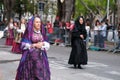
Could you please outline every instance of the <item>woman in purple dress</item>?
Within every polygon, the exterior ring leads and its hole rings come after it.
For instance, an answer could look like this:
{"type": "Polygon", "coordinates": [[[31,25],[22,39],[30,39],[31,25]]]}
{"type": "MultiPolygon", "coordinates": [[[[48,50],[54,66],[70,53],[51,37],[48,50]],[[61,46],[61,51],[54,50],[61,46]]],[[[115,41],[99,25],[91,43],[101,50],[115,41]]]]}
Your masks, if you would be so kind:
{"type": "Polygon", "coordinates": [[[46,52],[46,50],[48,50],[50,46],[50,44],[46,41],[45,32],[44,26],[42,25],[41,20],[39,17],[33,17],[28,23],[28,25],[25,32],[23,36],[23,38],[21,42],[22,53],[22,57],[20,61],[19,68],[18,66],[16,78],[15,80],[50,80],[50,72],[48,60],[46,52]]]}

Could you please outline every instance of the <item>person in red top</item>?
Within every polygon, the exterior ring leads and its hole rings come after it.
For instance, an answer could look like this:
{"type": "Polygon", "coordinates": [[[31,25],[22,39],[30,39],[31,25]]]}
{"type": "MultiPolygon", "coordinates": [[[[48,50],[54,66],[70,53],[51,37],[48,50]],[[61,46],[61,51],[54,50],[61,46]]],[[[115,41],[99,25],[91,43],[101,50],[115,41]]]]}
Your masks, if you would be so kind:
{"type": "Polygon", "coordinates": [[[68,35],[67,40],[67,45],[71,45],[71,32],[74,27],[74,21],[72,19],[70,22],[66,22],[66,28],[67,30],[66,35],[68,35]]]}
{"type": "Polygon", "coordinates": [[[47,30],[47,32],[49,43],[51,41],[52,33],[53,33],[53,29],[52,24],[48,21],[46,26],[47,30]]]}
{"type": "Polygon", "coordinates": [[[48,33],[52,34],[53,33],[53,29],[52,25],[48,20],[47,25],[47,27],[48,33]]]}

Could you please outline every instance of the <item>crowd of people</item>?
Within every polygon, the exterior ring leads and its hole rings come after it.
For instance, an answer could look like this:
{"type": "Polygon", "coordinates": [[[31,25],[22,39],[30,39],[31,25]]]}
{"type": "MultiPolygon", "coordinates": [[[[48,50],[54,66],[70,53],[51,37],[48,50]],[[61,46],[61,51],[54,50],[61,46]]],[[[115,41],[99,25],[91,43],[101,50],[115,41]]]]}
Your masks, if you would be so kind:
{"type": "Polygon", "coordinates": [[[6,37],[6,43],[5,44],[9,46],[13,46],[12,47],[11,51],[14,53],[21,53],[20,47],[21,43],[21,40],[23,35],[26,28],[26,23],[24,18],[23,17],[20,21],[17,19],[13,19],[11,18],[6,28],[4,29],[7,30],[6,37]]]}
{"type": "Polygon", "coordinates": [[[104,48],[105,47],[105,43],[104,43],[107,37],[106,35],[107,29],[107,24],[106,26],[105,22],[102,21],[101,23],[99,20],[96,20],[94,30],[93,28],[94,32],[94,46],[99,46],[97,47],[104,48]]]}
{"type": "MultiPolygon", "coordinates": [[[[71,33],[75,25],[75,21],[74,20],[70,20],[70,22],[60,22],[59,16],[58,18],[57,16],[53,24],[49,21],[47,21],[44,25],[45,31],[49,42],[55,44],[53,45],[65,46],[70,45],[71,47],[71,33]]],[[[100,48],[105,48],[106,46],[105,41],[107,41],[109,29],[111,29],[111,27],[109,23],[108,24],[108,20],[104,21],[96,20],[93,25],[93,23],[92,22],[91,24],[89,19],[87,20],[85,20],[85,28],[87,32],[87,36],[85,40],[86,44],[86,47],[88,50],[91,45],[91,40],[92,39],[94,39],[92,40],[93,44],[92,45],[100,48]],[[94,32],[94,37],[91,38],[91,31],[94,32]]],[[[22,23],[22,19],[21,21],[16,20],[12,20],[12,18],[9,22],[9,23],[6,29],[8,29],[7,32],[6,45],[13,45],[13,44],[17,46],[19,45],[21,38],[19,37],[22,37],[25,29],[25,27],[27,24],[25,20],[22,23]],[[25,26],[22,25],[24,24],[25,26]]],[[[19,50],[15,51],[14,51],[14,47],[15,47],[14,45],[12,51],[15,52],[19,53],[20,52],[19,50]]],[[[118,32],[119,34],[119,31],[118,32]]]]}

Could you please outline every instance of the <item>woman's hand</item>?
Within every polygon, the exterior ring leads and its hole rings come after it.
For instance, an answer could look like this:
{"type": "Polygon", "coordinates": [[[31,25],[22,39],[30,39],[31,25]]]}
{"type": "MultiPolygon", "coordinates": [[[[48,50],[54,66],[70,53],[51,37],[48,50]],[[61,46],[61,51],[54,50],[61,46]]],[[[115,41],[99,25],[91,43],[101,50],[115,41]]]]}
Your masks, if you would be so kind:
{"type": "Polygon", "coordinates": [[[36,48],[43,48],[41,47],[45,44],[43,42],[39,42],[36,44],[36,48]]]}
{"type": "Polygon", "coordinates": [[[36,43],[35,43],[31,45],[31,48],[35,48],[36,47],[36,43]]]}
{"type": "Polygon", "coordinates": [[[32,44],[31,48],[32,47],[33,48],[43,48],[41,47],[45,44],[43,42],[40,42],[32,44]]]}
{"type": "Polygon", "coordinates": [[[84,36],[82,35],[80,35],[80,38],[84,39],[84,36]]]}

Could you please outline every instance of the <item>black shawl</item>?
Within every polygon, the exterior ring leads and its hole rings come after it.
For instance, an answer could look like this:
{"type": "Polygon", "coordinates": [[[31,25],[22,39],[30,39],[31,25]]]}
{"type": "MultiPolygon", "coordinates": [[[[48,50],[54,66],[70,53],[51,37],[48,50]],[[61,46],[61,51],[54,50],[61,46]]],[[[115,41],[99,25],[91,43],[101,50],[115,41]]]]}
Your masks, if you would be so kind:
{"type": "Polygon", "coordinates": [[[84,37],[85,40],[87,36],[87,33],[85,27],[85,23],[83,18],[84,17],[80,16],[75,20],[75,26],[72,31],[72,37],[80,38],[81,33],[84,37]],[[83,20],[83,24],[81,24],[80,25],[79,20],[81,17],[83,20]]]}

